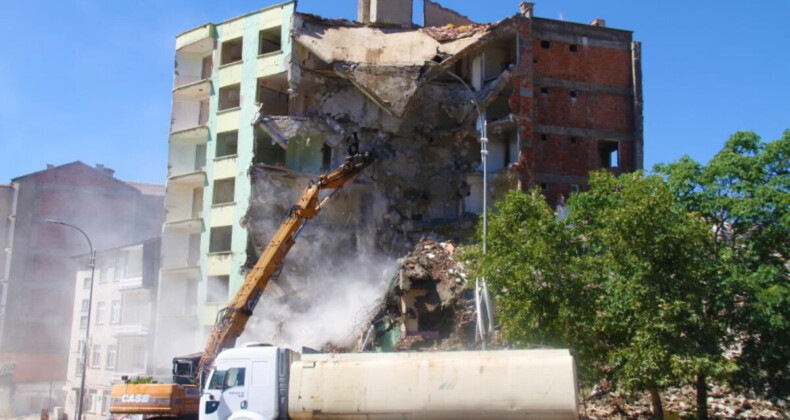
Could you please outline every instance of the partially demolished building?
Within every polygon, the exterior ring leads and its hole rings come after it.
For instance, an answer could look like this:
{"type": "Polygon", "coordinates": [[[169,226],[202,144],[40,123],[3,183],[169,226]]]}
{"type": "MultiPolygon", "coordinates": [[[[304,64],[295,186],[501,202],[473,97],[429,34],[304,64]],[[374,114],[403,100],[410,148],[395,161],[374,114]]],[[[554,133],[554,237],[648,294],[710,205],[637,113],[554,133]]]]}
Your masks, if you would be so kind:
{"type": "MultiPolygon", "coordinates": [[[[512,188],[541,188],[551,204],[586,186],[587,172],[604,167],[617,173],[642,167],[642,113],[640,47],[629,31],[607,28],[601,18],[588,25],[534,17],[533,3],[521,3],[519,13],[492,24],[479,24],[430,0],[424,0],[424,27],[412,23],[412,0],[359,0],[357,21],[331,19],[295,12],[295,1],[281,4],[217,24],[205,24],[177,37],[166,207],[167,215],[162,237],[161,306],[158,334],[164,337],[156,352],[161,355],[202,348],[199,338],[177,341],[178,332],[210,328],[217,312],[244,281],[244,268],[251,266],[302,189],[318,174],[338,165],[349,152],[374,150],[380,158],[367,174],[337,198],[316,223],[322,227],[311,235],[332,234],[331,248],[350,253],[365,246],[404,254],[428,231],[452,238],[468,232],[482,207],[482,174],[478,109],[488,128],[489,203],[512,188]]],[[[282,296],[295,288],[287,279],[273,286],[282,296]]],[[[296,254],[294,267],[304,267],[308,257],[296,254]]]]}

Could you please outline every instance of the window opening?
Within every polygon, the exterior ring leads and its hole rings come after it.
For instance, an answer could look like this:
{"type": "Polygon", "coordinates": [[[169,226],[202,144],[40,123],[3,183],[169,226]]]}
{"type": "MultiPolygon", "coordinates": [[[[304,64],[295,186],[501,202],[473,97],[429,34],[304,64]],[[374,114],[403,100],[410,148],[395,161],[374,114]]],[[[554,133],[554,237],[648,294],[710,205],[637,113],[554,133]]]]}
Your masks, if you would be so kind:
{"type": "Polygon", "coordinates": [[[619,142],[615,141],[602,140],[598,142],[598,147],[599,159],[601,168],[618,168],[618,162],[619,142]]]}
{"type": "Polygon", "coordinates": [[[213,199],[212,204],[214,205],[230,203],[234,202],[235,182],[235,178],[230,178],[226,179],[217,180],[214,182],[213,199]]]}
{"type": "Polygon", "coordinates": [[[270,136],[262,129],[258,127],[255,130],[255,151],[254,162],[257,164],[261,164],[275,166],[285,166],[285,156],[286,152],[284,148],[274,142],[270,136]]]}
{"type": "Polygon", "coordinates": [[[235,155],[237,154],[238,140],[238,130],[234,130],[232,131],[223,132],[217,134],[217,141],[216,156],[217,158],[222,157],[235,155]]]}
{"type": "Polygon", "coordinates": [[[548,88],[544,87],[543,87],[541,88],[540,89],[540,93],[543,95],[548,95],[548,88]]]}
{"type": "Polygon", "coordinates": [[[545,49],[549,49],[551,44],[550,41],[545,40],[541,40],[540,44],[541,48],[545,49]]]}
{"type": "Polygon", "coordinates": [[[228,86],[219,89],[219,106],[218,108],[220,111],[228,109],[236,108],[240,106],[240,84],[237,84],[228,86]]]}
{"type": "Polygon", "coordinates": [[[237,62],[242,60],[243,38],[240,37],[232,40],[226,41],[222,43],[221,54],[221,59],[220,64],[223,65],[232,63],[237,62]]]}
{"type": "Polygon", "coordinates": [[[259,55],[277,51],[281,50],[281,25],[276,27],[267,29],[259,31],[259,55]]]}
{"type": "Polygon", "coordinates": [[[229,275],[224,275],[222,276],[208,276],[207,283],[207,295],[206,300],[210,303],[223,303],[228,300],[229,292],[229,275]]]}
{"type": "Polygon", "coordinates": [[[569,51],[574,53],[578,52],[578,45],[576,44],[570,44],[569,47],[569,51]]]}
{"type": "Polygon", "coordinates": [[[223,226],[221,227],[217,227],[211,228],[210,235],[209,253],[228,252],[231,250],[232,236],[232,226],[223,226]]]}
{"type": "Polygon", "coordinates": [[[263,112],[267,115],[288,115],[288,106],[289,98],[287,94],[265,86],[262,81],[259,80],[256,96],[256,102],[263,105],[263,112]]]}

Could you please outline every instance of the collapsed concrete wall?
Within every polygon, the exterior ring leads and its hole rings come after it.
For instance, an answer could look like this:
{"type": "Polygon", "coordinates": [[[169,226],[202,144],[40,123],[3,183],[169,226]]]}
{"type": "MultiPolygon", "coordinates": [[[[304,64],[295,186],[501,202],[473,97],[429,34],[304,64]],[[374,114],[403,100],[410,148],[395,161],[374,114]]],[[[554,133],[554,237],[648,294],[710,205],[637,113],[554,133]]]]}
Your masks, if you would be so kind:
{"type": "Polygon", "coordinates": [[[424,0],[424,26],[428,27],[439,26],[444,26],[450,24],[456,26],[461,26],[473,24],[474,22],[466,16],[462,15],[455,11],[442,6],[438,3],[430,0],[424,0]]]}

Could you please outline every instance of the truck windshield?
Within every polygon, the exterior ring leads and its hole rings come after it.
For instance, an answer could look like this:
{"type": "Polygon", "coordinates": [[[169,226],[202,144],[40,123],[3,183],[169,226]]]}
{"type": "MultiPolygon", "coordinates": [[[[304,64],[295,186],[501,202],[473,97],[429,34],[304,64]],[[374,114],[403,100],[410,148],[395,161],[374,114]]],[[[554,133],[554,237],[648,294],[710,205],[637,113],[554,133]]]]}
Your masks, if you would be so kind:
{"type": "Polygon", "coordinates": [[[233,387],[244,385],[245,375],[245,368],[231,368],[227,370],[215,370],[209,383],[208,390],[222,390],[233,387]]]}

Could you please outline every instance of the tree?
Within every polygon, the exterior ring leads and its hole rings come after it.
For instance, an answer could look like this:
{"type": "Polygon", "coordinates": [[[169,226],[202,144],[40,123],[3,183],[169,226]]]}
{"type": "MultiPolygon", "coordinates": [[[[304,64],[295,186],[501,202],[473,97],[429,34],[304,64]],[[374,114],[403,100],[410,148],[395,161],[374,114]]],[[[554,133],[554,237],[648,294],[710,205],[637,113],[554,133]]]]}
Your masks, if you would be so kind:
{"type": "Polygon", "coordinates": [[[693,381],[700,372],[708,375],[726,371],[727,363],[720,351],[722,328],[717,318],[708,316],[715,295],[708,255],[713,243],[709,228],[702,219],[677,203],[663,180],[657,176],[644,177],[639,173],[616,177],[606,172],[597,172],[590,176],[590,191],[572,196],[568,203],[568,218],[560,222],[537,191],[526,194],[511,191],[490,218],[488,254],[484,256],[477,250],[471,253],[473,270],[487,278],[496,297],[498,318],[505,338],[520,344],[547,344],[577,349],[583,375],[596,379],[604,377],[625,390],[648,390],[652,396],[656,418],[663,417],[659,391],[672,383],[693,381]]]}
{"type": "Polygon", "coordinates": [[[715,230],[715,258],[722,268],[719,274],[720,292],[730,297],[719,310],[727,316],[727,328],[737,336],[740,351],[735,358],[738,368],[734,382],[774,397],[790,395],[790,222],[790,129],[778,140],[766,144],[754,132],[738,132],[731,137],[720,152],[705,167],[686,156],[673,164],[655,166],[654,170],[663,176],[677,200],[690,210],[700,213],[715,230]]]}
{"type": "MultiPolygon", "coordinates": [[[[733,368],[720,351],[728,339],[724,325],[718,315],[719,300],[718,267],[710,257],[714,242],[708,225],[701,217],[677,203],[664,180],[657,176],[643,177],[642,173],[626,174],[617,178],[606,172],[591,173],[589,191],[571,198],[568,205],[569,221],[573,226],[575,236],[584,238],[587,252],[579,258],[578,271],[601,290],[595,323],[604,345],[600,347],[600,353],[610,373],[610,378],[624,389],[650,391],[655,418],[663,418],[659,391],[670,385],[678,383],[706,383],[709,376],[721,376],[733,368]]],[[[700,418],[707,418],[706,398],[702,398],[699,408],[700,418]]]]}

